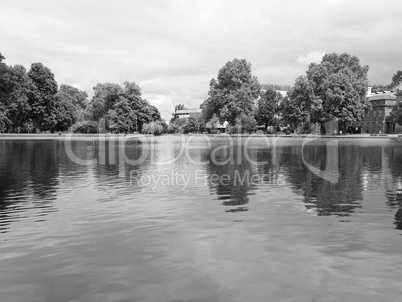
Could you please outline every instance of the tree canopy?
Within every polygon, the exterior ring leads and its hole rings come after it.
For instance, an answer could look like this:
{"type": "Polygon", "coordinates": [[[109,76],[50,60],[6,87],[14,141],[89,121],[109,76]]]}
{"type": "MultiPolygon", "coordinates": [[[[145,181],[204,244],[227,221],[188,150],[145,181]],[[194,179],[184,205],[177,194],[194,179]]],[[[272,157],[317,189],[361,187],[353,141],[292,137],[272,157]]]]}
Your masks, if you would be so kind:
{"type": "Polygon", "coordinates": [[[6,58],[0,54],[0,132],[65,131],[75,125],[74,130],[88,131],[90,125],[90,132],[94,132],[94,124],[89,121],[98,121],[102,118],[106,119],[111,127],[120,132],[141,130],[143,124],[155,121],[162,123],[158,109],[142,98],[140,86],[132,82],[124,82],[124,87],[113,83],[95,84],[93,97],[89,103],[87,93],[71,86],[62,84],[59,88],[54,75],[50,69],[41,63],[33,63],[28,72],[22,65],[9,66],[2,61],[6,58]]]}
{"type": "Polygon", "coordinates": [[[123,88],[119,84],[109,83],[97,84],[94,88],[94,95],[88,107],[88,114],[92,119],[97,121],[100,119],[105,118],[109,128],[121,132],[133,131],[134,130],[141,132],[143,125],[154,121],[160,121],[161,119],[159,111],[156,107],[152,105],[146,100],[142,98],[140,87],[135,83],[126,81],[123,88]]]}
{"type": "Polygon", "coordinates": [[[265,92],[261,94],[261,96],[258,100],[256,108],[256,112],[255,114],[256,120],[260,125],[264,125],[264,129],[267,130],[267,127],[270,125],[274,126],[277,123],[276,118],[279,112],[280,105],[283,99],[282,94],[274,90],[272,87],[268,87],[265,92]]]}
{"type": "Polygon", "coordinates": [[[398,70],[393,76],[392,78],[392,82],[391,82],[390,86],[394,88],[400,85],[401,83],[402,85],[402,70],[398,70]]]}
{"type": "Polygon", "coordinates": [[[295,84],[288,93],[288,98],[285,99],[281,106],[281,111],[283,116],[283,120],[294,127],[297,125],[307,122],[318,122],[323,120],[324,118],[322,115],[323,111],[322,104],[322,100],[314,94],[314,83],[305,76],[301,76],[296,79],[295,84]]]}
{"type": "Polygon", "coordinates": [[[217,78],[210,81],[208,97],[202,105],[204,119],[209,120],[216,114],[222,123],[226,120],[229,124],[233,125],[236,124],[236,120],[239,116],[252,114],[254,102],[258,97],[260,92],[261,87],[256,77],[251,74],[251,64],[244,59],[236,59],[228,62],[219,70],[217,78]]]}
{"type": "Polygon", "coordinates": [[[54,130],[59,131],[65,131],[78,121],[84,119],[84,111],[87,105],[87,93],[76,88],[68,85],[63,84],[55,95],[53,104],[54,108],[54,115],[55,123],[54,130]]]}
{"type": "Polygon", "coordinates": [[[360,121],[364,115],[371,107],[366,95],[368,84],[367,75],[369,68],[368,66],[361,66],[358,58],[345,53],[342,54],[333,53],[324,55],[320,64],[314,63],[310,64],[307,74],[307,78],[311,85],[314,95],[311,97],[320,99],[322,102],[322,111],[320,115],[321,121],[329,121],[336,117],[342,123],[355,123],[360,121]]]}

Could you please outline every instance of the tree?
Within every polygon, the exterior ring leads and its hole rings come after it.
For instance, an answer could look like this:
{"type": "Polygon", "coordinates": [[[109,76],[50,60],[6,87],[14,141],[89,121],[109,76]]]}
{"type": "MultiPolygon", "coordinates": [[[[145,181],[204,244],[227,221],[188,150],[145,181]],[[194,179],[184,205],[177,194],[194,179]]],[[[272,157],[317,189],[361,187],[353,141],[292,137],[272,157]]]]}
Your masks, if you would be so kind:
{"type": "Polygon", "coordinates": [[[307,77],[313,88],[314,96],[322,100],[322,105],[323,109],[321,115],[322,121],[329,121],[336,117],[342,125],[359,122],[371,107],[366,95],[368,84],[367,75],[369,68],[368,66],[361,66],[358,58],[345,53],[340,55],[335,53],[325,55],[319,64],[311,63],[307,72],[307,77]]]}
{"type": "Polygon", "coordinates": [[[157,123],[159,123],[162,127],[162,131],[163,133],[167,133],[168,129],[168,125],[164,119],[160,119],[157,123]]]}
{"type": "Polygon", "coordinates": [[[183,132],[185,131],[184,126],[186,125],[187,121],[187,119],[185,118],[178,118],[172,122],[171,123],[170,125],[172,125],[171,130],[174,130],[176,132],[183,132]]]}
{"type": "Polygon", "coordinates": [[[118,84],[108,83],[98,83],[94,88],[94,94],[89,104],[89,114],[94,121],[99,121],[99,119],[104,118],[111,108],[112,110],[114,105],[122,94],[123,90],[118,84]]]}
{"type": "Polygon", "coordinates": [[[217,115],[215,113],[208,122],[207,122],[205,127],[210,130],[208,131],[210,132],[216,129],[219,125],[219,119],[217,115]]]}
{"type": "Polygon", "coordinates": [[[18,65],[12,67],[12,78],[15,84],[14,88],[10,95],[10,103],[8,107],[10,122],[11,120],[13,131],[21,129],[24,131],[30,131],[32,127],[32,109],[29,98],[32,97],[32,94],[35,89],[32,80],[28,76],[25,67],[18,65]]]}
{"type": "Polygon", "coordinates": [[[389,91],[393,89],[392,85],[390,83],[390,85],[374,84],[373,86],[372,84],[371,91],[372,93],[385,91],[389,91]]]}
{"type": "Polygon", "coordinates": [[[57,83],[54,78],[54,75],[49,68],[40,63],[33,63],[30,70],[28,72],[28,76],[31,80],[33,84],[33,88],[30,92],[28,98],[31,109],[31,116],[34,123],[34,127],[40,130],[49,130],[54,127],[55,121],[52,110],[54,97],[58,90],[57,83]]]}
{"type": "Polygon", "coordinates": [[[83,112],[86,107],[87,103],[87,93],[71,86],[62,84],[60,88],[54,99],[53,107],[55,119],[55,125],[54,130],[61,131],[65,131],[78,121],[83,119],[83,112]]]}
{"type": "Polygon", "coordinates": [[[7,115],[7,111],[5,107],[1,102],[0,105],[0,132],[5,132],[10,124],[11,124],[10,120],[9,120],[7,115]]]}
{"type": "Polygon", "coordinates": [[[148,101],[142,98],[140,88],[136,83],[125,81],[123,89],[120,85],[110,83],[98,84],[94,87],[95,93],[89,105],[88,111],[93,120],[98,120],[101,118],[106,118],[111,125],[118,126],[119,131],[127,131],[136,130],[141,133],[143,124],[152,122],[153,121],[158,121],[161,119],[159,110],[155,106],[151,105],[148,101]],[[117,117],[120,113],[125,117],[117,117]],[[125,125],[130,128],[125,128],[121,125],[125,125]],[[123,102],[121,98],[126,99],[123,102]]]}
{"type": "Polygon", "coordinates": [[[59,90],[54,75],[49,68],[40,63],[33,63],[28,73],[23,66],[19,65],[13,67],[7,66],[3,61],[4,57],[0,52],[0,131],[26,131],[36,129],[41,131],[54,130],[63,131],[75,124],[74,129],[80,129],[77,131],[96,131],[100,130],[91,123],[82,123],[83,120],[98,121],[103,118],[107,119],[121,131],[130,131],[136,129],[141,132],[143,123],[158,122],[163,124],[162,128],[167,128],[167,124],[162,122],[159,110],[141,97],[141,88],[133,82],[124,82],[124,88],[117,84],[109,83],[97,84],[94,88],[94,95],[88,105],[87,98],[87,93],[68,85],[61,85],[59,90]]]}
{"type": "Polygon", "coordinates": [[[199,133],[202,128],[205,128],[205,121],[204,121],[202,113],[194,113],[190,115],[186,121],[185,125],[183,127],[186,133],[187,132],[195,132],[199,133]]]}
{"type": "Polygon", "coordinates": [[[392,120],[400,125],[402,125],[402,103],[399,103],[393,108],[390,114],[392,120]]]}
{"type": "Polygon", "coordinates": [[[156,122],[151,122],[143,125],[142,133],[147,134],[161,135],[163,132],[163,126],[156,122]]]}
{"type": "Polygon", "coordinates": [[[79,90],[79,89],[69,85],[62,84],[60,87],[58,94],[62,93],[69,97],[74,106],[78,107],[79,108],[84,109],[87,107],[88,103],[88,96],[87,92],[79,90]]]}
{"type": "Polygon", "coordinates": [[[176,105],[175,108],[175,112],[179,110],[181,110],[186,109],[184,104],[178,104],[180,105],[176,105]]]}
{"type": "Polygon", "coordinates": [[[150,105],[148,101],[142,98],[141,93],[141,89],[136,83],[127,81],[123,83],[125,84],[124,92],[124,96],[129,100],[134,115],[135,113],[136,124],[136,128],[138,132],[142,132],[142,128],[145,123],[149,123],[153,121],[158,121],[161,119],[159,111],[154,105],[150,105]]]}
{"type": "Polygon", "coordinates": [[[85,120],[87,121],[81,121],[74,124],[72,128],[74,134],[75,133],[83,133],[87,134],[92,133],[92,134],[97,133],[99,133],[99,126],[97,122],[93,121],[89,121],[85,120]]]}
{"type": "Polygon", "coordinates": [[[305,76],[301,76],[296,79],[295,84],[288,92],[288,97],[282,102],[281,109],[282,115],[284,122],[290,124],[294,128],[304,123],[317,122],[321,122],[323,118],[322,105],[322,100],[315,96],[314,91],[314,84],[305,76]]]}
{"type": "Polygon", "coordinates": [[[151,121],[160,121],[161,119],[160,113],[158,109],[154,105],[148,104],[147,109],[148,107],[149,115],[148,119],[151,121]]]}
{"type": "Polygon", "coordinates": [[[12,78],[11,68],[1,61],[6,58],[0,54],[0,132],[6,131],[10,124],[10,121],[8,117],[8,107],[10,103],[10,95],[13,89],[14,85],[12,78]]]}
{"type": "Polygon", "coordinates": [[[300,110],[296,103],[291,99],[287,96],[283,99],[283,100],[280,106],[280,110],[282,117],[284,125],[290,125],[294,130],[302,121],[301,115],[299,111],[300,110]]]}
{"type": "Polygon", "coordinates": [[[394,74],[393,75],[391,81],[391,83],[387,85],[380,84],[376,84],[372,85],[371,90],[373,93],[378,92],[386,91],[390,91],[396,88],[401,84],[402,84],[402,71],[400,70],[399,70],[394,74]]]}
{"type": "Polygon", "coordinates": [[[394,88],[400,85],[401,83],[402,85],[402,71],[400,70],[399,70],[393,75],[391,84],[389,85],[393,88],[394,88]]]}
{"type": "Polygon", "coordinates": [[[219,70],[217,80],[213,79],[210,82],[210,88],[208,93],[209,97],[204,102],[202,106],[204,117],[207,120],[211,119],[215,113],[222,123],[226,120],[232,125],[236,124],[236,119],[242,115],[250,115],[253,111],[253,102],[258,98],[260,91],[260,85],[257,78],[251,75],[251,65],[244,58],[243,60],[236,59],[228,62],[219,70]]]}
{"type": "Polygon", "coordinates": [[[8,97],[11,92],[13,88],[13,84],[12,77],[11,68],[4,63],[1,62],[1,59],[0,61],[0,101],[3,105],[7,105],[8,101],[8,97]]]}
{"type": "Polygon", "coordinates": [[[1,124],[7,128],[2,130],[8,132],[17,131],[19,132],[22,128],[26,128],[26,124],[31,113],[31,108],[28,102],[28,96],[31,91],[33,91],[33,83],[27,75],[26,70],[23,66],[19,65],[13,66],[15,67],[8,66],[4,63],[0,62],[0,103],[2,108],[4,122],[1,124]]]}
{"type": "Polygon", "coordinates": [[[131,107],[130,103],[128,99],[122,96],[120,96],[117,102],[113,105],[113,109],[109,110],[108,115],[109,124],[109,128],[116,130],[120,132],[131,132],[134,128],[136,124],[136,118],[131,107]]]}
{"type": "Polygon", "coordinates": [[[279,106],[283,98],[281,94],[272,88],[268,88],[261,96],[257,103],[256,112],[255,117],[258,124],[263,124],[266,132],[269,125],[274,125],[277,123],[275,118],[278,112],[279,106]]]}
{"type": "Polygon", "coordinates": [[[233,134],[237,133],[239,134],[250,133],[254,131],[256,129],[257,123],[254,117],[255,116],[250,115],[248,116],[244,114],[241,114],[236,120],[236,121],[235,125],[231,126],[229,126],[229,133],[233,134]]]}
{"type": "Polygon", "coordinates": [[[170,123],[167,127],[167,132],[170,133],[174,133],[176,130],[176,128],[173,123],[170,123]]]}

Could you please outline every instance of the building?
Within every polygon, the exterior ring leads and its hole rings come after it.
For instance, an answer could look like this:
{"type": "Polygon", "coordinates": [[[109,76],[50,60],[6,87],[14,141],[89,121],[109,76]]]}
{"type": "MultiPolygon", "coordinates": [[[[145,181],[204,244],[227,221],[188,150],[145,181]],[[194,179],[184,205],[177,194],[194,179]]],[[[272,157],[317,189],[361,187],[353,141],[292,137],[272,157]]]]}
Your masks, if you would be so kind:
{"type": "Polygon", "coordinates": [[[174,118],[188,118],[191,114],[200,113],[203,111],[200,109],[179,109],[181,110],[176,110],[173,114],[174,118]]]}
{"type": "Polygon", "coordinates": [[[290,85],[278,85],[274,84],[270,83],[272,84],[261,84],[261,92],[264,93],[265,93],[266,90],[270,88],[276,91],[277,92],[279,92],[282,96],[283,97],[287,96],[288,91],[292,88],[291,87],[290,85]]]}
{"type": "Polygon", "coordinates": [[[401,85],[397,91],[387,91],[372,93],[370,86],[367,95],[367,97],[371,104],[372,108],[366,115],[363,119],[360,124],[362,134],[363,133],[371,133],[375,134],[382,133],[386,134],[397,133],[402,133],[402,126],[399,125],[393,122],[390,117],[390,114],[394,106],[399,103],[402,99],[402,88],[401,85]]]}

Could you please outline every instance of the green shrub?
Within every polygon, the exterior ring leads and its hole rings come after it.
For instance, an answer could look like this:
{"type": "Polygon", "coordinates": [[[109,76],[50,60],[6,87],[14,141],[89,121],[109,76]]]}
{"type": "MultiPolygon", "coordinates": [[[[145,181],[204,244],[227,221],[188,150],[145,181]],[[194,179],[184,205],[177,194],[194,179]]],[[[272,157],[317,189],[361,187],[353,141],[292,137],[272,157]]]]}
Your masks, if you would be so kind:
{"type": "Polygon", "coordinates": [[[99,133],[99,128],[97,122],[93,121],[82,121],[84,122],[79,122],[76,124],[72,126],[72,129],[73,133],[93,134],[99,133]]]}
{"type": "Polygon", "coordinates": [[[150,122],[152,123],[144,124],[142,128],[142,133],[144,134],[148,134],[161,135],[163,132],[163,126],[155,122],[150,122]]]}

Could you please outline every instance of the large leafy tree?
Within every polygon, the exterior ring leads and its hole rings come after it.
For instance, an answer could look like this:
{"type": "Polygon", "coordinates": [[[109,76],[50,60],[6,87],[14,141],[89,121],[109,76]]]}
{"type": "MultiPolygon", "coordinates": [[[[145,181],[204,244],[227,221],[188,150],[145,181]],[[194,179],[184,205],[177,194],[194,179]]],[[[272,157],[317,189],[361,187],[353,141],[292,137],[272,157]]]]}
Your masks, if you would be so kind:
{"type": "Polygon", "coordinates": [[[265,131],[269,125],[276,125],[276,115],[277,117],[279,107],[283,99],[281,93],[277,92],[273,88],[269,87],[261,96],[257,103],[256,111],[255,116],[256,120],[260,125],[264,125],[265,131]]]}
{"type": "Polygon", "coordinates": [[[303,122],[303,116],[300,111],[300,109],[294,101],[287,96],[285,96],[280,106],[280,111],[282,115],[282,118],[284,125],[291,125],[293,129],[297,127],[297,126],[303,122]]]}
{"type": "Polygon", "coordinates": [[[34,88],[31,80],[27,75],[26,70],[22,65],[17,65],[13,67],[8,66],[4,63],[0,61],[0,102],[2,109],[2,114],[3,120],[2,124],[6,129],[2,130],[9,132],[18,130],[25,127],[31,113],[31,107],[28,101],[28,97],[34,88]]]}
{"type": "Polygon", "coordinates": [[[321,117],[323,121],[328,121],[338,117],[340,123],[342,124],[359,122],[370,108],[370,104],[366,97],[368,84],[367,75],[369,68],[368,66],[362,66],[358,58],[345,53],[341,54],[333,53],[325,55],[319,64],[311,63],[307,72],[307,77],[313,88],[314,96],[322,100],[322,112],[321,117]]]}
{"type": "Polygon", "coordinates": [[[0,101],[3,105],[7,105],[9,101],[9,95],[12,91],[14,87],[15,84],[12,79],[12,68],[11,68],[1,61],[6,58],[4,58],[0,52],[0,101]]]}
{"type": "Polygon", "coordinates": [[[87,103],[87,93],[76,88],[68,85],[62,84],[58,92],[55,96],[54,101],[53,108],[55,120],[55,125],[54,129],[58,131],[65,131],[78,121],[78,120],[83,119],[83,113],[86,107],[87,103]]]}
{"type": "Polygon", "coordinates": [[[159,111],[156,107],[152,105],[146,100],[142,98],[140,86],[133,82],[124,82],[124,88],[117,84],[110,83],[98,84],[94,87],[95,92],[88,109],[89,114],[94,120],[98,120],[102,118],[106,118],[107,124],[121,131],[127,131],[136,130],[141,132],[143,125],[154,121],[158,121],[161,119],[159,111]]]}
{"type": "Polygon", "coordinates": [[[13,88],[12,74],[9,66],[2,62],[5,58],[0,52],[0,131],[4,133],[10,124],[10,120],[8,118],[8,107],[10,100],[10,93],[12,92],[13,88]]]}
{"type": "Polygon", "coordinates": [[[258,98],[261,87],[256,77],[251,74],[251,65],[244,58],[243,60],[236,59],[228,62],[219,70],[217,80],[213,79],[210,81],[209,96],[204,102],[202,106],[204,117],[207,120],[211,119],[215,113],[218,116],[221,122],[226,120],[232,125],[236,124],[236,119],[242,115],[248,115],[252,114],[254,101],[258,98]]]}
{"type": "Polygon", "coordinates": [[[135,127],[138,132],[141,132],[144,124],[149,123],[153,121],[157,121],[161,119],[159,111],[156,107],[152,105],[146,100],[142,98],[141,91],[140,87],[136,83],[125,81],[124,84],[124,96],[128,99],[133,112],[136,123],[135,122],[135,127]]]}
{"type": "Polygon", "coordinates": [[[322,121],[323,117],[322,106],[322,100],[314,95],[314,84],[305,76],[301,76],[296,79],[294,86],[289,90],[287,98],[281,103],[281,111],[284,122],[290,124],[294,128],[303,123],[318,122],[322,121]]]}
{"type": "Polygon", "coordinates": [[[106,114],[108,114],[109,110],[113,109],[114,105],[122,94],[124,90],[118,84],[110,83],[98,83],[94,88],[94,94],[89,104],[88,110],[90,116],[93,120],[97,121],[102,118],[104,118],[106,114]]]}
{"type": "Polygon", "coordinates": [[[7,111],[5,106],[3,105],[5,104],[0,103],[0,132],[4,132],[6,131],[8,127],[11,123],[7,115],[7,111]]]}
{"type": "Polygon", "coordinates": [[[110,123],[110,128],[114,129],[120,132],[129,132],[133,130],[136,124],[136,117],[134,113],[129,100],[121,95],[117,102],[113,105],[113,109],[109,111],[108,116],[110,123]]]}
{"type": "Polygon", "coordinates": [[[13,82],[15,83],[14,88],[10,96],[10,103],[8,107],[8,111],[10,120],[15,132],[18,128],[25,129],[30,128],[32,123],[32,109],[29,98],[33,98],[33,93],[35,90],[32,80],[28,76],[25,67],[17,65],[12,68],[12,72],[13,82]]]}
{"type": "Polygon", "coordinates": [[[73,105],[81,109],[85,109],[87,107],[88,101],[88,96],[87,92],[78,89],[78,88],[68,85],[62,84],[60,87],[58,94],[63,94],[67,98],[69,98],[73,105]]]}
{"type": "Polygon", "coordinates": [[[205,128],[205,122],[202,113],[193,113],[187,118],[186,122],[183,126],[184,131],[187,132],[200,132],[201,129],[205,128]]]}
{"type": "Polygon", "coordinates": [[[169,126],[171,126],[169,130],[172,131],[179,132],[181,133],[186,131],[187,123],[187,118],[180,117],[171,122],[169,126]]]}
{"type": "Polygon", "coordinates": [[[43,130],[50,130],[55,126],[56,122],[52,110],[54,97],[58,90],[58,86],[53,74],[49,68],[40,63],[33,63],[30,70],[28,72],[28,76],[31,80],[33,84],[33,88],[29,95],[29,104],[31,107],[32,120],[34,121],[34,127],[43,130]]]}

